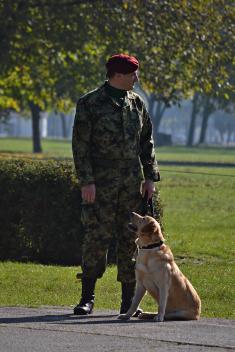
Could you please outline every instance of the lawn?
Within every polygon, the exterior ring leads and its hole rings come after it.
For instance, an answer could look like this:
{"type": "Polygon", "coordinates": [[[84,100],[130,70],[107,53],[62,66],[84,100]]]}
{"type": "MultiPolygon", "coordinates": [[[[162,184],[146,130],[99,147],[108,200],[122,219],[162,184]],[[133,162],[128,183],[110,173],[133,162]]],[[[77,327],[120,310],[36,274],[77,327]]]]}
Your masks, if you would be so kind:
{"type": "MultiPolygon", "coordinates": [[[[71,313],[73,306],[79,301],[81,290],[81,283],[76,281],[75,276],[78,269],[74,267],[46,266],[38,264],[27,264],[19,263],[5,262],[0,264],[0,306],[21,306],[36,307],[44,305],[62,306],[71,307],[71,313]]],[[[234,261],[225,261],[214,258],[199,258],[198,261],[185,258],[184,260],[177,260],[181,269],[189,278],[200,295],[202,302],[202,317],[218,317],[231,319],[235,319],[234,292],[234,261]]],[[[116,280],[116,266],[109,266],[106,271],[102,279],[98,280],[96,291],[96,300],[95,305],[96,309],[109,309],[118,311],[120,306],[120,299],[121,295],[120,284],[116,280]]],[[[140,306],[145,310],[152,311],[156,311],[156,306],[152,298],[146,294],[140,306]]]]}
{"type": "MultiPolygon", "coordinates": [[[[164,230],[167,243],[171,246],[177,262],[182,270],[190,279],[200,295],[202,300],[202,317],[219,317],[235,319],[234,284],[235,270],[234,247],[235,231],[235,204],[234,200],[235,178],[235,168],[186,167],[160,166],[162,179],[158,185],[164,207],[164,230]]],[[[74,278],[78,268],[74,267],[45,266],[38,264],[27,264],[6,262],[0,264],[0,305],[25,305],[29,306],[52,305],[58,305],[73,306],[79,298],[81,286],[74,278]]],[[[187,156],[188,160],[234,162],[233,152],[225,148],[191,149],[189,154],[185,148],[164,148],[159,148],[159,160],[186,160],[182,158],[187,156]]],[[[120,284],[116,282],[116,266],[110,266],[102,279],[98,281],[96,307],[114,309],[118,310],[120,302],[120,284]]],[[[58,157],[66,156],[71,147],[71,142],[47,141],[47,154],[42,154],[39,158],[51,155],[58,157]]],[[[32,157],[27,148],[20,145],[20,140],[7,146],[3,146],[4,140],[0,139],[0,146],[1,156],[15,156],[14,152],[18,152],[18,157],[24,155],[32,157]]],[[[142,305],[144,309],[155,310],[155,305],[151,297],[146,296],[142,305]]],[[[24,140],[25,145],[29,145],[30,140],[24,140]]]]}
{"type": "Polygon", "coordinates": [[[160,193],[164,208],[164,217],[165,231],[174,250],[182,255],[193,257],[193,252],[197,257],[202,256],[212,256],[217,258],[230,259],[234,259],[235,219],[235,204],[234,199],[235,179],[235,169],[223,168],[207,168],[193,167],[189,168],[181,167],[162,168],[162,179],[159,185],[160,193]]]}
{"type": "Polygon", "coordinates": [[[37,154],[32,154],[32,140],[28,138],[0,138],[0,152],[2,155],[2,157],[16,157],[21,156],[33,158],[46,158],[50,157],[65,158],[71,158],[72,156],[71,141],[57,140],[42,139],[42,145],[43,153],[37,154]]]}
{"type": "Polygon", "coordinates": [[[171,147],[161,147],[157,148],[157,156],[159,161],[164,160],[178,161],[199,162],[204,162],[208,163],[212,162],[217,163],[235,163],[235,148],[215,147],[193,147],[189,148],[181,146],[175,146],[171,147]]]}
{"type": "MultiPolygon", "coordinates": [[[[197,147],[188,148],[180,146],[176,146],[172,147],[157,147],[157,159],[160,161],[164,160],[197,162],[199,161],[204,162],[231,163],[235,163],[235,148],[215,147],[205,147],[195,148],[197,147]]],[[[71,141],[58,140],[42,139],[42,145],[43,153],[38,155],[32,155],[32,140],[28,138],[0,138],[0,152],[7,157],[12,156],[14,157],[14,153],[23,155],[27,157],[32,157],[43,158],[47,157],[68,158],[72,158],[71,141]]]]}

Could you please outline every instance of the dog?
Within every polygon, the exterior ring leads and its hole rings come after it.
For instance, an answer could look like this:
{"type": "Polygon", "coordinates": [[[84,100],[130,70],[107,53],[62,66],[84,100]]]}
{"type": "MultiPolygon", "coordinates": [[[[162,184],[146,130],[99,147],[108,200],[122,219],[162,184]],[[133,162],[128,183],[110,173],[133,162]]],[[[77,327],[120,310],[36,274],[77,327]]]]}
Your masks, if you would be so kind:
{"type": "Polygon", "coordinates": [[[158,305],[158,313],[141,313],[138,318],[141,319],[153,319],[158,322],[162,322],[165,320],[198,320],[201,312],[201,301],[196,291],[190,282],[183,274],[175,262],[173,255],[169,247],[163,242],[165,241],[159,223],[153,218],[149,216],[142,216],[133,212],[131,215],[131,222],[128,226],[129,230],[136,232],[137,236],[136,242],[138,249],[135,272],[136,276],[136,287],[135,294],[130,307],[126,314],[119,315],[117,319],[128,320],[135,313],[138,308],[140,302],[147,291],[156,301],[158,305]]]}

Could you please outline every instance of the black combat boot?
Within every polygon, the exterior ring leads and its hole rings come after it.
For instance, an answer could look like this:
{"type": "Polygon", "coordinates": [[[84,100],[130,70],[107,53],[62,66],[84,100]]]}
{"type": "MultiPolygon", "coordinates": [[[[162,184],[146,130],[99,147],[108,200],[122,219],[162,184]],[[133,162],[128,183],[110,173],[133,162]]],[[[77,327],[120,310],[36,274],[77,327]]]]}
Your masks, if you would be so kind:
{"type": "Polygon", "coordinates": [[[79,303],[74,309],[74,314],[77,315],[87,315],[92,313],[94,305],[94,301],[95,297],[94,293],[95,289],[96,279],[86,278],[82,278],[82,295],[81,299],[79,303]]]}
{"type": "MultiPolygon", "coordinates": [[[[122,289],[122,299],[120,311],[120,314],[124,314],[127,313],[128,309],[130,308],[135,291],[136,282],[130,283],[123,283],[122,281],[121,285],[122,289]]],[[[133,316],[134,317],[138,317],[138,315],[142,313],[142,309],[138,309],[133,316]]]]}

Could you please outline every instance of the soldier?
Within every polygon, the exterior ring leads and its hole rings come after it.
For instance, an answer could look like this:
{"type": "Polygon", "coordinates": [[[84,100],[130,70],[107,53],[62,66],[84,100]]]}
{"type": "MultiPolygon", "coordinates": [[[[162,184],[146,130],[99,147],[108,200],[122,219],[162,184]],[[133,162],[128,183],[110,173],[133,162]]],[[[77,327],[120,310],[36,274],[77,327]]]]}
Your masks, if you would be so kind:
{"type": "Polygon", "coordinates": [[[74,309],[74,314],[79,315],[91,314],[94,306],[94,292],[97,279],[102,277],[106,267],[107,252],[113,235],[115,233],[117,244],[117,280],[121,282],[122,298],[120,313],[124,313],[129,309],[135,288],[135,277],[133,256],[136,250],[135,235],[128,231],[127,227],[130,211],[140,211],[143,195],[147,192],[150,199],[155,191],[154,182],[159,181],[160,177],[155,155],[150,118],[141,97],[132,91],[134,85],[138,80],[138,74],[139,62],[135,57],[121,54],[111,56],[106,64],[108,80],[100,87],[84,95],[78,100],[73,129],[72,147],[75,166],[81,188],[82,202],[81,220],[84,230],[84,241],[82,249],[82,296],[80,302],[74,309]]]}

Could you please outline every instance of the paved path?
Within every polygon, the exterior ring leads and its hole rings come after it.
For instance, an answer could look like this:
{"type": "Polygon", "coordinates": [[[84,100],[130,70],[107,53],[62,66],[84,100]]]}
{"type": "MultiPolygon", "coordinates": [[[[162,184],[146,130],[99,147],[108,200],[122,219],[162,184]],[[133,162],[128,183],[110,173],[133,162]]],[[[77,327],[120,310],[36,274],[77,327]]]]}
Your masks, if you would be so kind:
{"type": "Polygon", "coordinates": [[[127,322],[117,320],[117,312],[111,311],[97,311],[92,315],[88,317],[79,317],[72,315],[72,309],[58,307],[26,308],[18,307],[16,308],[0,307],[0,352],[67,352],[79,351],[86,352],[93,351],[97,352],[120,351],[130,352],[134,351],[183,352],[188,351],[192,352],[205,351],[215,352],[228,351],[235,351],[235,320],[211,319],[201,319],[200,321],[155,323],[150,321],[141,321],[137,319],[133,319],[127,322]]]}

